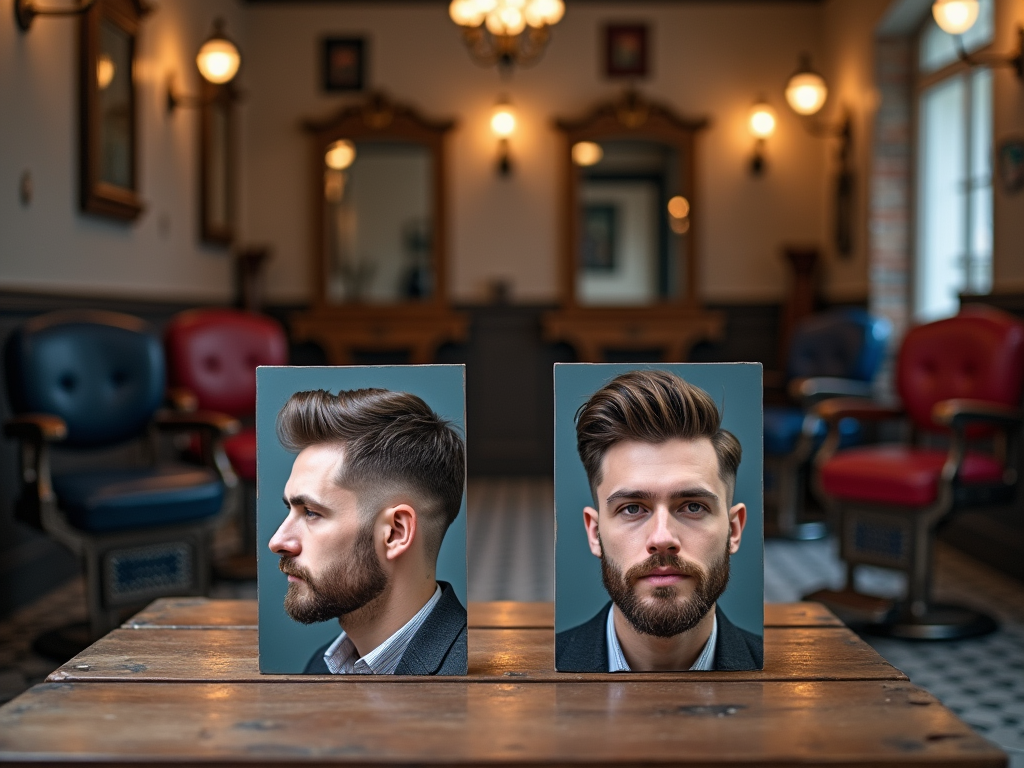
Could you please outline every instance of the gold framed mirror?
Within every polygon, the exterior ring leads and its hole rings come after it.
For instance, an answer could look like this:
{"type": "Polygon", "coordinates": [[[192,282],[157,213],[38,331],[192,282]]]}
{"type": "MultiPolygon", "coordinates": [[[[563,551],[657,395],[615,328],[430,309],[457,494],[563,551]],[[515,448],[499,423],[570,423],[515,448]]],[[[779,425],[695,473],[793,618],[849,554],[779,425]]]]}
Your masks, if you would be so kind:
{"type": "Polygon", "coordinates": [[[139,0],[99,0],[81,17],[80,24],[80,199],[82,211],[123,220],[134,220],[144,208],[139,195],[137,108],[135,60],[140,20],[148,11],[148,6],[139,0]]]}
{"type": "Polygon", "coordinates": [[[601,103],[581,118],[554,121],[561,136],[560,161],[565,178],[560,226],[560,309],[544,316],[545,338],[572,344],[581,360],[602,361],[615,351],[654,351],[665,361],[685,361],[694,342],[721,335],[724,319],[720,314],[704,311],[699,296],[699,259],[697,234],[701,213],[697,176],[697,140],[708,121],[681,117],[667,106],[648,100],[635,91],[626,91],[620,98],[601,103]]]}

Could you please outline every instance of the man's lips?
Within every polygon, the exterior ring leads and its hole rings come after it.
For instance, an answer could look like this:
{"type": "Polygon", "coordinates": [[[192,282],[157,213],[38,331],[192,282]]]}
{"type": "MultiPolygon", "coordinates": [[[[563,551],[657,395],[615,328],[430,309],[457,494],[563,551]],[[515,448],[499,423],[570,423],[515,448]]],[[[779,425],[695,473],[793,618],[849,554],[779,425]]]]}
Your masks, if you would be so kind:
{"type": "Polygon", "coordinates": [[[641,577],[641,580],[653,586],[664,586],[678,583],[688,577],[674,568],[666,567],[655,568],[655,569],[641,577]]]}

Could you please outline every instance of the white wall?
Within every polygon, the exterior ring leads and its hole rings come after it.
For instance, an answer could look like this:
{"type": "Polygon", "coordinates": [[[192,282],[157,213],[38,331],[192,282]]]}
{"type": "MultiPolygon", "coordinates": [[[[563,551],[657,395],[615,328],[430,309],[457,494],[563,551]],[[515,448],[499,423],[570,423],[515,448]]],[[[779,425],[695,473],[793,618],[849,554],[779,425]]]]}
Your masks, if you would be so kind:
{"type": "Polygon", "coordinates": [[[195,109],[183,109],[170,116],[165,111],[166,76],[177,71],[180,90],[195,94],[199,77],[193,59],[218,14],[225,18],[229,34],[245,48],[245,12],[238,0],[161,0],[143,21],[139,43],[138,110],[140,189],[147,210],[132,224],[80,213],[78,197],[78,20],[38,17],[27,34],[18,30],[8,1],[0,9],[0,287],[33,290],[196,300],[225,301],[231,296],[231,264],[226,250],[201,246],[198,241],[198,117],[195,109]],[[26,170],[31,174],[35,197],[27,207],[19,203],[19,180],[26,170]]]}
{"type": "Polygon", "coordinates": [[[483,300],[489,282],[498,277],[510,281],[515,301],[555,301],[560,187],[554,117],[574,117],[622,88],[599,77],[602,24],[610,20],[645,20],[653,30],[653,76],[641,86],[648,95],[670,102],[680,113],[712,119],[699,148],[704,298],[721,302],[781,299],[787,283],[780,250],[784,244],[822,244],[825,201],[821,193],[827,145],[809,136],[785,106],[782,91],[802,49],[822,59],[822,7],[807,3],[611,3],[575,4],[570,0],[567,15],[554,31],[546,58],[534,69],[518,72],[504,85],[495,70],[479,69],[469,58],[443,4],[256,4],[247,7],[245,83],[252,93],[245,108],[248,134],[244,184],[248,241],[269,243],[276,254],[267,271],[270,299],[301,302],[309,296],[310,228],[307,140],[300,128],[301,119],[330,115],[344,100],[320,91],[320,39],[326,35],[365,34],[370,40],[370,84],[435,116],[459,121],[450,143],[450,288],[454,300],[483,300]],[[518,110],[520,129],[511,142],[517,169],[509,180],[494,173],[496,145],[488,126],[489,112],[501,92],[508,92],[518,110]],[[746,130],[746,114],[759,95],[767,97],[779,113],[779,131],[768,143],[768,171],[754,179],[746,170],[753,143],[746,130]]]}

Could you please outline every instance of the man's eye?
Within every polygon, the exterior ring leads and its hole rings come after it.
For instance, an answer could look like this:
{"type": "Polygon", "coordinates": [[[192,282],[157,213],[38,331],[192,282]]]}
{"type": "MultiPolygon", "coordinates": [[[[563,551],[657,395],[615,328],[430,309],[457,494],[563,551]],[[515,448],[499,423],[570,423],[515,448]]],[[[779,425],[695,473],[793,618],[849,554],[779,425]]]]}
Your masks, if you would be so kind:
{"type": "Polygon", "coordinates": [[[320,516],[317,513],[307,508],[303,508],[304,516],[308,519],[312,519],[320,516]]]}
{"type": "Polygon", "coordinates": [[[629,504],[620,509],[620,514],[627,516],[637,516],[643,513],[644,511],[643,507],[637,504],[629,504]]]}
{"type": "Polygon", "coordinates": [[[683,510],[686,514],[697,516],[704,514],[708,511],[707,507],[703,504],[698,502],[689,502],[684,505],[683,510]]]}

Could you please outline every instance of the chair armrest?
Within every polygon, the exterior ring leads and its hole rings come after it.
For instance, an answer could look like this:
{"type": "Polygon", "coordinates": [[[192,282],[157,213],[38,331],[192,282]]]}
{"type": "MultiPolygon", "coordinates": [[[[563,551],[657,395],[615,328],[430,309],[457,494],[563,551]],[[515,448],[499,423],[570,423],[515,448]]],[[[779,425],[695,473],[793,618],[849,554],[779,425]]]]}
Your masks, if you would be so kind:
{"type": "Polygon", "coordinates": [[[168,387],[165,393],[165,399],[168,406],[175,411],[191,413],[198,410],[198,398],[192,391],[184,387],[168,387]]]}
{"type": "Polygon", "coordinates": [[[882,421],[902,418],[905,414],[904,409],[881,405],[867,398],[844,397],[825,399],[815,405],[812,412],[830,425],[837,425],[839,421],[845,418],[853,418],[866,421],[882,421]]]}
{"type": "Polygon", "coordinates": [[[956,428],[961,428],[970,422],[984,422],[1004,427],[1012,427],[1020,424],[1022,417],[1020,409],[1014,408],[997,403],[987,401],[970,399],[950,399],[935,403],[932,413],[933,420],[937,423],[956,428]]]}
{"type": "Polygon", "coordinates": [[[238,433],[241,429],[241,423],[236,419],[225,414],[213,411],[199,411],[183,412],[163,410],[156,414],[154,422],[159,429],[167,431],[203,431],[215,434],[220,437],[230,436],[238,433]]]}
{"type": "Polygon", "coordinates": [[[825,399],[839,397],[849,397],[870,398],[872,394],[872,383],[858,380],[834,377],[810,377],[812,378],[794,379],[789,385],[789,393],[792,399],[808,406],[825,399]]]}
{"type": "Polygon", "coordinates": [[[50,442],[57,442],[66,438],[67,432],[67,426],[63,419],[54,415],[39,413],[30,413],[13,417],[4,423],[4,432],[6,436],[20,440],[37,443],[50,442]]]}

